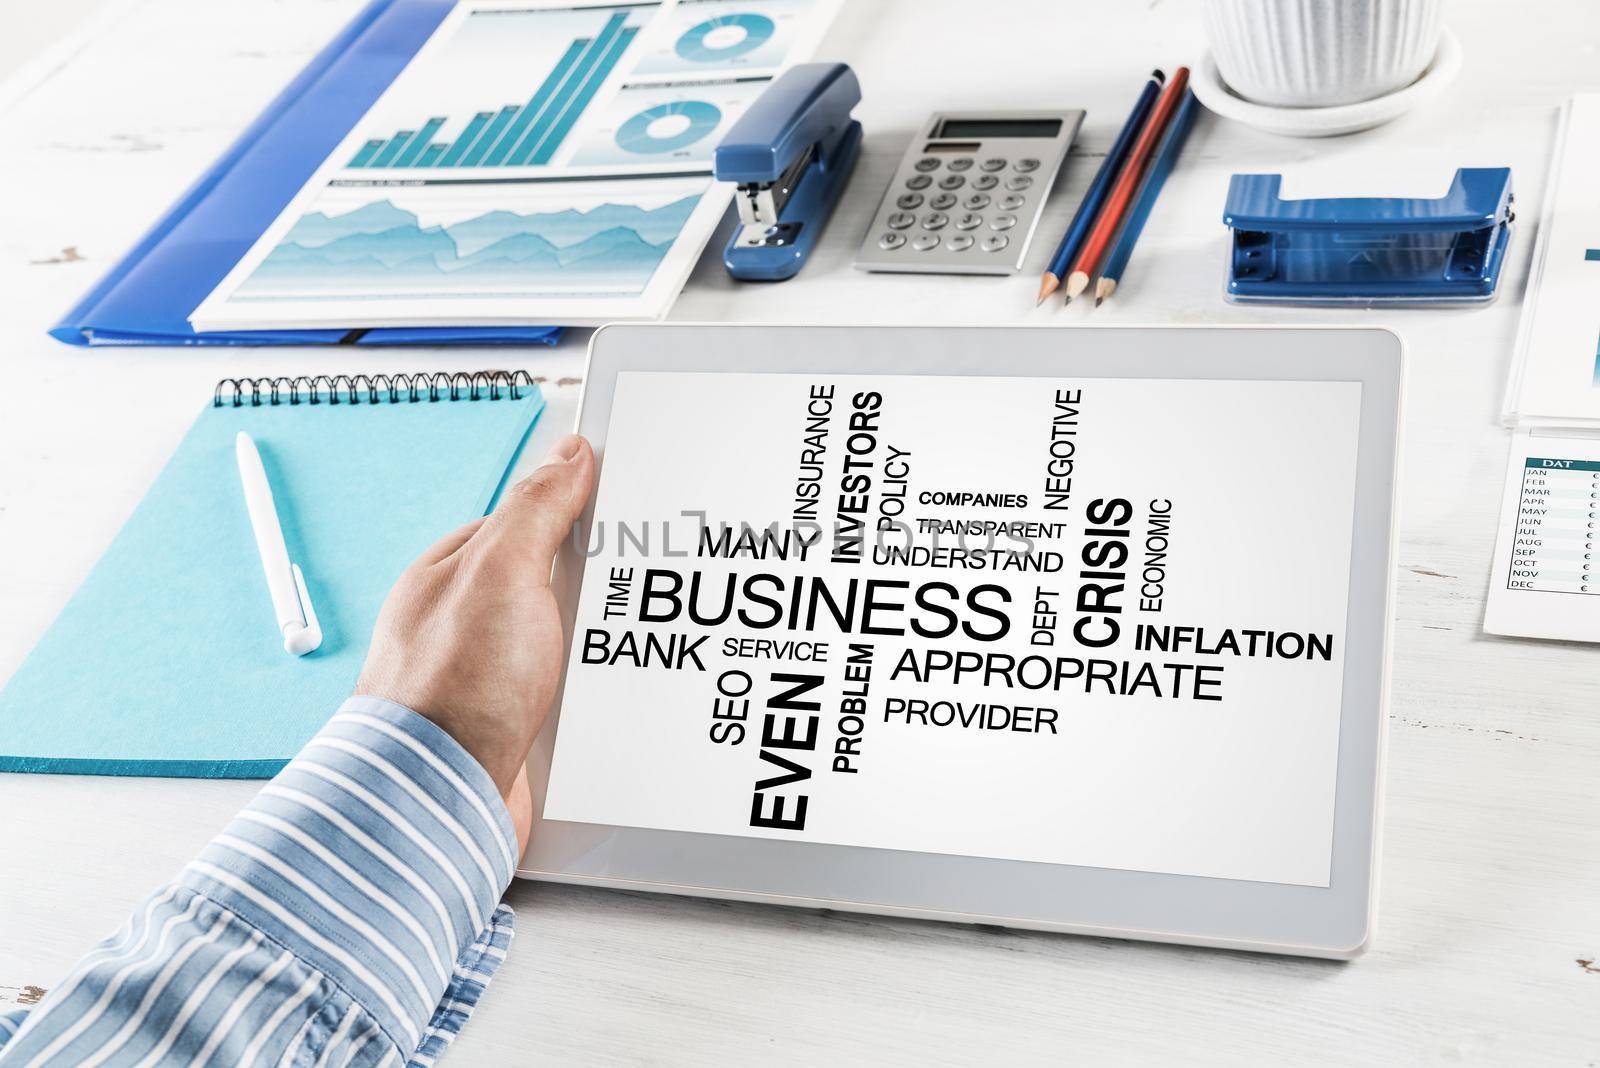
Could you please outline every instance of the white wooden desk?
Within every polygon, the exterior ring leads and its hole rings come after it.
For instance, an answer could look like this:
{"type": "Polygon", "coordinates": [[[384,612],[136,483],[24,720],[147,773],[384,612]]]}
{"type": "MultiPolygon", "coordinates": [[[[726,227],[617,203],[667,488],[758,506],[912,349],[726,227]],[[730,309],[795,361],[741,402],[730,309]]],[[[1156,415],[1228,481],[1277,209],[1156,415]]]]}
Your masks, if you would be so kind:
{"type": "MultiPolygon", "coordinates": [[[[769,287],[734,286],[708,254],[673,313],[697,320],[1033,322],[1384,322],[1403,333],[1410,355],[1381,898],[1375,947],[1359,962],[1342,965],[525,884],[510,891],[520,915],[516,949],[448,1063],[794,1061],[1299,1063],[1594,1063],[1599,1054],[1600,876],[1600,648],[1485,638],[1479,631],[1507,439],[1495,423],[1560,99],[1600,85],[1600,22],[1587,0],[1453,0],[1446,15],[1466,45],[1466,72],[1444,102],[1377,131],[1324,142],[1281,139],[1202,117],[1112,307],[1034,310],[1031,295],[1049,247],[1033,248],[1022,278],[863,277],[849,267],[861,231],[914,127],[932,108],[1054,104],[1087,107],[1089,116],[1042,230],[1045,247],[1058,235],[1148,69],[1196,59],[1202,42],[1197,0],[989,2],[852,0],[820,55],[852,62],[864,86],[865,155],[821,248],[797,281],[769,287]],[[1222,302],[1222,198],[1231,171],[1285,171],[1287,190],[1437,195],[1458,165],[1513,165],[1521,220],[1499,303],[1485,311],[1376,313],[1238,309],[1222,302]]],[[[553,404],[538,433],[554,438],[572,418],[585,338],[577,331],[555,351],[83,350],[61,346],[43,333],[346,18],[359,0],[141,0],[114,12],[0,91],[0,679],[9,676],[131,511],[219,376],[516,364],[542,375],[553,404]]],[[[154,884],[172,875],[258,786],[251,782],[0,776],[0,1003],[20,984],[48,986],[154,884]]]]}

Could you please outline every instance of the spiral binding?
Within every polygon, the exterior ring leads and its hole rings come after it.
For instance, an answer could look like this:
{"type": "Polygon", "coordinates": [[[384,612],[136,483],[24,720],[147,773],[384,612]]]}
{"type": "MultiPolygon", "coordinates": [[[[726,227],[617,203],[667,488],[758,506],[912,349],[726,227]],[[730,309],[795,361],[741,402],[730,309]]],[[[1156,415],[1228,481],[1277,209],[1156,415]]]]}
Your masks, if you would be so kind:
{"type": "Polygon", "coordinates": [[[290,404],[370,404],[450,400],[498,400],[503,394],[514,400],[520,399],[522,391],[535,385],[527,371],[490,370],[474,372],[429,372],[365,375],[330,375],[260,378],[226,378],[217,383],[213,401],[214,408],[290,404]]]}

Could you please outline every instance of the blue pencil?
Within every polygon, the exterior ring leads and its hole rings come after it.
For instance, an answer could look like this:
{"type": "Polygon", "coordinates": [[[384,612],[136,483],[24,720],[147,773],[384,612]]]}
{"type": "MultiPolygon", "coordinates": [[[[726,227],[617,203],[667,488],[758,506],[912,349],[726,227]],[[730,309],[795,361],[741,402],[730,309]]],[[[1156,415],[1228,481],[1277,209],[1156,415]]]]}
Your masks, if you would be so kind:
{"type": "Polygon", "coordinates": [[[1136,198],[1134,206],[1124,224],[1102,270],[1096,286],[1095,303],[1097,307],[1114,293],[1118,282],[1163,185],[1181,151],[1198,107],[1193,91],[1187,93],[1166,133],[1136,198]]]}
{"type": "Polygon", "coordinates": [[[1154,70],[1079,206],[1042,278],[1037,303],[1041,304],[1056,290],[1089,231],[1146,119],[1155,103],[1166,77],[1162,71],[1154,70]]]}

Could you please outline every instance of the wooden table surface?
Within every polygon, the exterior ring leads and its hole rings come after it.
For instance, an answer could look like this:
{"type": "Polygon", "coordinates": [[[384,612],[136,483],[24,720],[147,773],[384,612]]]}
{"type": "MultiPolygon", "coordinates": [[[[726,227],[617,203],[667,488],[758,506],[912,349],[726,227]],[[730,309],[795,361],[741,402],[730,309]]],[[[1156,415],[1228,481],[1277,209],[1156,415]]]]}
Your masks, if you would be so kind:
{"type": "MultiPolygon", "coordinates": [[[[865,154],[821,247],[799,279],[781,286],[735,287],[707,254],[672,314],[679,319],[888,322],[1383,323],[1401,332],[1410,353],[1378,930],[1370,953],[1348,965],[531,884],[511,889],[520,924],[515,949],[448,1063],[959,1062],[1596,1063],[1600,1041],[1600,648],[1486,637],[1479,631],[1507,444],[1497,418],[1560,101],[1600,83],[1600,21],[1587,1],[1451,0],[1445,15],[1465,44],[1465,72],[1444,100],[1377,131],[1324,141],[1281,139],[1202,115],[1112,307],[1032,308],[1034,280],[1147,70],[1200,58],[1199,1],[850,2],[818,55],[854,64],[864,87],[865,154]],[[1283,171],[1287,194],[1438,195],[1457,166],[1512,165],[1520,220],[1499,302],[1485,310],[1385,312],[1237,309],[1221,299],[1226,234],[1219,221],[1230,172],[1283,171]],[[1084,106],[1090,114],[1021,278],[864,277],[849,266],[868,217],[915,126],[935,107],[1084,106]]],[[[19,664],[138,501],[220,376],[480,366],[484,353],[455,351],[68,349],[43,333],[357,8],[358,0],[124,0],[0,88],[0,680],[19,664]]],[[[259,786],[252,782],[0,776],[0,1005],[51,984],[152,887],[173,874],[259,786]]],[[[543,377],[552,404],[537,433],[555,438],[573,418],[585,339],[577,330],[559,347],[493,355],[543,377]]]]}

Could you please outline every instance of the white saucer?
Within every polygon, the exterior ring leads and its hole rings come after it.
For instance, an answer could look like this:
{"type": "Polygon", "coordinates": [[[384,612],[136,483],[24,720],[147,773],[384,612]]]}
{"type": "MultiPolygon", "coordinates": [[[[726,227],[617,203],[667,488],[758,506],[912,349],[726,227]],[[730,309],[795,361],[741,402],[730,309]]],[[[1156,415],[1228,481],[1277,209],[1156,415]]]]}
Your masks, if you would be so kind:
{"type": "Polygon", "coordinates": [[[1417,81],[1388,95],[1352,104],[1324,107],[1280,107],[1253,103],[1236,96],[1223,82],[1212,54],[1208,51],[1191,74],[1190,86],[1201,103],[1216,114],[1268,132],[1287,136],[1318,137],[1346,134],[1378,126],[1437,96],[1455,80],[1462,67],[1462,50],[1457,36],[1447,27],[1441,30],[1438,52],[1417,81]]]}

